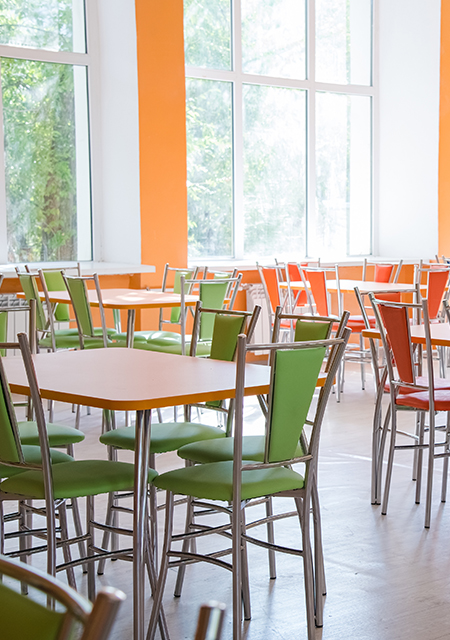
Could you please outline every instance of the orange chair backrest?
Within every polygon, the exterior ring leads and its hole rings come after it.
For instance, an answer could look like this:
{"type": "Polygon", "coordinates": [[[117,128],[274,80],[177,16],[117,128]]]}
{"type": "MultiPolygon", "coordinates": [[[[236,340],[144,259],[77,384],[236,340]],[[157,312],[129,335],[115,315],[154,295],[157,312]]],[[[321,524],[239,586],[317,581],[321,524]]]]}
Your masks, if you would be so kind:
{"type": "Polygon", "coordinates": [[[394,359],[400,379],[404,382],[411,383],[415,383],[414,367],[409,329],[409,320],[408,309],[405,307],[391,307],[380,303],[379,308],[380,314],[386,331],[388,342],[392,351],[394,359]]]}
{"type": "Polygon", "coordinates": [[[390,282],[390,279],[394,268],[394,264],[375,264],[374,273],[374,282],[386,283],[390,282]]]}
{"type": "Polygon", "coordinates": [[[311,271],[304,269],[305,278],[309,281],[311,291],[315,302],[318,315],[325,316],[329,316],[328,300],[326,282],[326,275],[325,271],[311,271]]]}
{"type": "Polygon", "coordinates": [[[277,273],[277,269],[275,268],[262,267],[262,271],[270,301],[273,311],[276,307],[281,305],[278,282],[277,273]]]}
{"type": "MultiPolygon", "coordinates": [[[[299,264],[297,263],[287,263],[287,268],[290,282],[302,281],[299,264]]],[[[306,291],[300,291],[299,295],[296,302],[297,306],[302,306],[307,304],[307,296],[306,291]]],[[[307,263],[301,263],[300,267],[301,266],[307,266],[307,263]]]]}
{"type": "Polygon", "coordinates": [[[443,298],[449,278],[449,274],[448,270],[431,269],[427,274],[427,294],[429,314],[430,319],[434,319],[438,316],[443,298]]]}

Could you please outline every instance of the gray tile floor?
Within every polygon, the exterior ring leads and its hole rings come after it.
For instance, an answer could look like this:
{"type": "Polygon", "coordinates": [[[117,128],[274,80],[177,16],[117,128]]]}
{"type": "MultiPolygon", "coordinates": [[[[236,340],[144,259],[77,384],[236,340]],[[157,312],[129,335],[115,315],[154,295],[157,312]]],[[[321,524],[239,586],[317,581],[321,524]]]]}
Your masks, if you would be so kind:
{"type": "MultiPolygon", "coordinates": [[[[379,507],[370,505],[370,448],[373,395],[370,375],[366,391],[361,391],[358,370],[348,367],[346,387],[340,405],[331,397],[324,424],[321,448],[320,485],[328,594],[326,598],[323,629],[316,629],[316,640],[427,640],[450,639],[450,543],[450,505],[441,504],[439,498],[440,468],[436,474],[431,530],[424,530],[424,504],[416,505],[414,501],[415,483],[411,481],[411,454],[397,453],[388,516],[381,516],[379,507]]],[[[280,555],[277,562],[278,576],[276,580],[269,580],[266,554],[262,549],[252,548],[250,555],[250,574],[253,619],[245,627],[245,640],[277,640],[306,639],[306,630],[301,559],[280,555]]],[[[175,573],[171,571],[164,601],[172,640],[193,639],[198,608],[203,601],[214,599],[226,602],[228,610],[223,636],[224,640],[231,639],[231,617],[230,613],[231,583],[229,573],[214,567],[200,565],[188,568],[185,587],[181,599],[172,596],[175,573]]],[[[109,562],[104,575],[98,578],[99,584],[109,584],[123,588],[129,599],[122,607],[111,637],[115,640],[132,639],[131,596],[131,564],[123,562],[109,562]]],[[[91,416],[83,415],[81,426],[87,438],[77,449],[78,458],[104,456],[104,450],[97,440],[100,427],[100,413],[93,410],[91,416]]],[[[249,401],[246,412],[248,428],[256,433],[263,427],[257,403],[249,401]]],[[[298,527],[293,520],[278,523],[279,535],[287,540],[298,535],[298,527]]],[[[165,470],[177,464],[174,454],[158,458],[158,470],[165,470]]],[[[57,407],[57,416],[62,422],[73,423],[73,415],[62,405],[57,407]]],[[[80,591],[85,589],[85,577],[78,573],[80,591]]],[[[178,525],[182,527],[182,513],[179,509],[178,525]]],[[[104,504],[99,502],[97,508],[100,514],[104,504]]],[[[148,595],[148,614],[151,608],[151,599],[148,595]]],[[[126,453],[121,459],[132,459],[126,453]]]]}

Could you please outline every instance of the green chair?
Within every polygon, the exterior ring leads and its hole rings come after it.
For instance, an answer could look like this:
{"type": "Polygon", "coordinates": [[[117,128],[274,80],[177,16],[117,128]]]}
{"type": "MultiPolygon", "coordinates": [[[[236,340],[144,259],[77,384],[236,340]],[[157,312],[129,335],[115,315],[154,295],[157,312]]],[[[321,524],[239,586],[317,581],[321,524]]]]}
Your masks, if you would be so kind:
{"type": "MultiPolygon", "coordinates": [[[[60,269],[44,269],[42,272],[46,285],[48,292],[64,291],[67,289],[60,269]]],[[[57,303],[54,307],[53,313],[55,322],[69,322],[72,320],[70,316],[70,308],[68,304],[61,303],[57,303]]],[[[71,270],[76,270],[76,275],[81,276],[81,266],[79,262],[78,265],[71,270]]],[[[69,269],[64,269],[64,273],[67,274],[69,269]]]]}
{"type": "Polygon", "coordinates": [[[115,335],[115,329],[107,328],[98,274],[93,274],[93,276],[69,276],[61,272],[62,277],[70,297],[77,324],[78,341],[81,349],[101,348],[111,346],[119,346],[112,342],[111,337],[115,335]],[[97,328],[94,326],[89,299],[87,284],[90,281],[94,282],[96,292],[98,300],[98,305],[101,321],[101,327],[97,328]]]}
{"type": "MultiPolygon", "coordinates": [[[[94,529],[98,526],[94,519],[94,496],[103,493],[132,490],[134,486],[134,465],[107,460],[87,460],[77,461],[70,459],[53,465],[51,461],[45,418],[28,341],[25,334],[20,333],[18,337],[36,416],[39,433],[41,463],[30,464],[26,459],[19,437],[16,420],[9,389],[2,362],[0,358],[0,462],[17,474],[0,482],[0,503],[12,500],[22,501],[38,499],[45,500],[47,571],[51,576],[60,570],[72,569],[76,565],[88,564],[88,595],[92,601],[95,594],[95,578],[93,561],[98,559],[97,549],[94,545],[94,529]],[[71,562],[69,551],[70,545],[80,542],[80,537],[73,539],[63,538],[62,543],[66,563],[56,566],[56,510],[60,517],[64,517],[64,500],[85,496],[87,500],[87,531],[81,538],[87,544],[87,556],[71,562]]],[[[130,555],[132,549],[117,551],[117,556],[130,555]]],[[[154,470],[149,470],[148,481],[151,482],[157,474],[154,470]]],[[[4,542],[3,521],[1,521],[0,544],[4,542]]],[[[14,555],[26,555],[30,553],[30,549],[26,549],[14,555]]],[[[112,552],[106,552],[110,558],[112,552]]],[[[150,563],[152,558],[147,554],[150,563]]]]}
{"type": "Polygon", "coordinates": [[[123,592],[112,587],[103,588],[98,594],[93,604],[69,587],[36,569],[24,566],[22,563],[0,556],[0,574],[9,578],[8,583],[0,583],[1,636],[3,640],[18,640],[26,638],[36,640],[67,640],[74,637],[75,630],[79,640],[106,640],[109,636],[120,605],[127,598],[123,592]],[[41,594],[58,603],[57,610],[43,606],[39,599],[21,594],[13,586],[12,580],[18,581],[35,589],[41,594]],[[80,624],[83,630],[80,635],[80,624]]]}
{"type": "Polygon", "coordinates": [[[241,640],[242,604],[245,618],[250,618],[246,544],[251,542],[258,546],[303,557],[305,590],[309,640],[315,639],[315,607],[321,609],[321,603],[316,604],[314,595],[315,583],[310,535],[310,516],[313,488],[316,482],[320,433],[324,413],[336,372],[343,355],[350,331],[345,329],[343,338],[324,341],[248,346],[244,335],[239,337],[237,358],[234,447],[232,460],[186,467],[162,474],[153,481],[157,488],[166,490],[166,523],[160,572],[147,638],[153,640],[169,567],[203,561],[229,569],[233,577],[233,640],[241,640]],[[242,461],[243,410],[245,389],[245,360],[248,352],[263,349],[273,353],[263,461],[242,461]],[[290,548],[275,545],[271,541],[253,537],[248,533],[251,528],[268,520],[258,518],[256,522],[247,522],[243,512],[254,500],[259,501],[268,497],[294,497],[301,529],[301,548],[290,548]],[[205,525],[176,536],[177,548],[172,547],[173,504],[175,494],[195,498],[193,503],[206,510],[216,508],[230,517],[230,523],[205,525]],[[297,458],[297,452],[327,347],[331,350],[326,383],[321,389],[306,451],[297,458]],[[232,540],[231,548],[214,552],[208,547],[206,557],[192,547],[193,541],[199,542],[208,532],[218,534],[232,540]],[[305,471],[302,475],[291,467],[297,463],[304,463],[305,471]],[[227,553],[232,555],[231,563],[224,560],[227,553]]]}
{"type": "Polygon", "coordinates": [[[54,320],[51,303],[47,302],[47,313],[44,307],[39,293],[38,284],[38,279],[45,296],[47,292],[46,300],[48,300],[48,292],[46,287],[45,280],[39,273],[38,275],[28,272],[22,272],[16,267],[16,271],[25,296],[29,304],[34,300],[36,305],[36,338],[38,349],[45,349],[55,351],[58,349],[75,348],[79,347],[78,335],[76,329],[55,329],[54,324],[54,320]]]}
{"type": "MultiPolygon", "coordinates": [[[[182,327],[181,334],[169,331],[152,331],[145,342],[136,343],[135,347],[148,350],[185,355],[186,349],[190,348],[191,336],[185,336],[183,331],[185,310],[183,299],[183,286],[194,281],[185,281],[181,275],[182,288],[181,317],[182,327]]],[[[198,281],[199,293],[199,299],[205,309],[220,310],[224,308],[226,297],[231,285],[235,285],[236,294],[243,274],[239,274],[237,278],[215,279],[209,279],[198,281]]],[[[204,314],[201,319],[197,341],[196,354],[200,356],[209,356],[211,349],[211,344],[215,319],[215,314],[204,314]]]]}
{"type": "MultiPolygon", "coordinates": [[[[335,317],[308,316],[286,313],[282,313],[282,309],[279,305],[275,311],[272,344],[280,341],[280,327],[286,327],[288,323],[293,323],[294,342],[307,342],[329,339],[336,321],[335,317]]],[[[234,442],[232,438],[210,441],[199,441],[185,445],[178,450],[178,456],[192,464],[205,464],[215,462],[228,461],[233,460],[234,442]]],[[[315,525],[315,551],[318,568],[321,572],[321,578],[318,590],[321,594],[326,592],[323,564],[322,541],[320,522],[320,506],[315,486],[312,497],[315,525]]],[[[265,436],[251,435],[243,435],[242,440],[242,459],[247,460],[254,460],[263,462],[265,454],[265,436]]],[[[300,439],[297,444],[296,457],[301,457],[308,448],[303,430],[300,439]]],[[[345,312],[342,317],[336,332],[336,338],[342,339],[349,313],[345,312]]],[[[274,579],[276,574],[274,554],[269,553],[270,578],[274,579]]],[[[180,596],[183,579],[183,571],[179,571],[175,593],[180,596]]],[[[259,399],[266,416],[268,408],[266,399],[259,399]]],[[[269,520],[268,527],[268,537],[273,537],[274,532],[272,524],[269,520]]],[[[266,514],[270,515],[272,508],[269,501],[266,514]]],[[[332,361],[326,361],[325,372],[329,369],[332,361]]],[[[191,511],[189,517],[193,519],[195,514],[191,511]]],[[[276,351],[272,351],[270,355],[275,356],[276,351]]],[[[193,523],[187,522],[187,529],[193,523]]]]}

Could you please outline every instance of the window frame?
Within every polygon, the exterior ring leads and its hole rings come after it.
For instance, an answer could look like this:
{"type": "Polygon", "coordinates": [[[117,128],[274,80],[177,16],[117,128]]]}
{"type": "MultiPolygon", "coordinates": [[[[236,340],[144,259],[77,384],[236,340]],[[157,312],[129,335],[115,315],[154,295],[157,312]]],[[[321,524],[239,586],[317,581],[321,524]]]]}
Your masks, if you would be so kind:
{"type": "Polygon", "coordinates": [[[100,205],[99,198],[94,189],[95,176],[99,171],[94,162],[95,157],[94,148],[98,146],[95,123],[99,121],[97,105],[99,98],[98,64],[94,63],[98,58],[97,38],[93,37],[97,26],[96,22],[97,12],[97,0],[91,0],[84,3],[86,52],[82,53],[67,51],[55,51],[25,47],[0,44],[0,188],[0,264],[9,264],[8,253],[5,161],[4,142],[3,102],[1,76],[1,58],[7,58],[61,64],[84,67],[86,71],[87,85],[86,93],[87,97],[88,139],[89,172],[90,182],[88,186],[90,202],[90,240],[91,252],[90,260],[94,260],[97,253],[95,239],[94,208],[100,205]]]}
{"type": "MultiPolygon", "coordinates": [[[[245,261],[244,246],[244,211],[243,84],[252,84],[306,90],[306,174],[305,247],[299,254],[308,257],[308,227],[315,214],[316,184],[315,168],[316,164],[315,146],[316,142],[316,94],[321,91],[346,95],[368,96],[371,100],[371,169],[370,222],[369,255],[374,255],[378,243],[374,230],[378,212],[378,160],[379,154],[378,131],[379,114],[378,69],[378,9],[376,0],[371,1],[372,26],[371,31],[371,81],[369,85],[324,83],[315,81],[315,0],[305,0],[306,18],[306,78],[302,80],[279,78],[243,73],[242,68],[241,25],[241,0],[230,0],[231,14],[231,70],[217,70],[187,65],[185,67],[185,78],[230,82],[232,87],[233,139],[233,213],[232,226],[234,255],[229,258],[224,257],[222,261],[245,261]]],[[[209,256],[192,260],[205,262],[209,256]]],[[[354,257],[346,252],[345,257],[354,257]]],[[[214,258],[214,262],[221,261],[214,258]]]]}

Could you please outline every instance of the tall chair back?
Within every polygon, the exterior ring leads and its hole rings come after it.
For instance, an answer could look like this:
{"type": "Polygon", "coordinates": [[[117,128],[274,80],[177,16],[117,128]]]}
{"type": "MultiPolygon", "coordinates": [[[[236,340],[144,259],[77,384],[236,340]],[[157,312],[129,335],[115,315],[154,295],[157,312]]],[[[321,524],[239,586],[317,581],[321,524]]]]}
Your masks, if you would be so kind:
{"type": "MultiPolygon", "coordinates": [[[[329,294],[327,288],[326,277],[327,269],[310,269],[306,268],[301,270],[305,290],[309,298],[311,313],[314,314],[314,306],[318,315],[323,316],[330,316],[331,314],[329,294]],[[311,293],[313,299],[311,299],[311,293]]],[[[336,269],[334,269],[336,281],[339,284],[339,278],[336,269]]],[[[340,297],[338,290],[338,301],[340,297]]]]}
{"type": "Polygon", "coordinates": [[[365,281],[369,279],[367,276],[367,266],[373,266],[373,272],[372,281],[381,283],[398,282],[399,275],[403,264],[402,260],[395,264],[391,263],[370,262],[364,258],[362,279],[365,281]]]}
{"type": "MultiPolygon", "coordinates": [[[[185,281],[184,276],[181,276],[181,282],[182,286],[181,295],[181,305],[182,319],[185,313],[184,294],[185,285],[197,284],[199,289],[199,298],[203,307],[212,310],[223,310],[225,305],[226,296],[231,284],[239,286],[243,274],[239,274],[237,278],[215,279],[209,280],[209,279],[197,281],[185,281]]],[[[200,317],[200,322],[198,330],[198,340],[204,342],[212,339],[215,320],[216,316],[210,313],[202,313],[200,317]]]]}
{"type": "Polygon", "coordinates": [[[20,637],[27,637],[36,640],[66,640],[72,637],[80,623],[84,628],[79,640],[106,640],[109,635],[119,607],[126,597],[120,590],[110,587],[102,589],[98,594],[94,604],[73,590],[49,575],[14,560],[0,557],[0,573],[36,589],[59,603],[58,610],[47,608],[35,600],[12,589],[12,584],[0,583],[0,607],[2,611],[2,640],[14,640],[20,637]]]}
{"type": "Polygon", "coordinates": [[[37,282],[37,276],[28,272],[22,272],[16,267],[16,271],[21,285],[27,301],[30,304],[31,299],[35,301],[36,309],[36,329],[39,331],[47,331],[51,321],[50,316],[47,318],[39,293],[37,282]]]}
{"type": "Polygon", "coordinates": [[[284,300],[281,299],[279,286],[280,274],[279,276],[280,266],[268,267],[263,267],[257,263],[256,265],[258,270],[263,288],[267,306],[270,326],[273,325],[274,314],[276,307],[283,306],[284,300]]]}
{"type": "Polygon", "coordinates": [[[103,346],[107,348],[108,342],[105,315],[102,300],[102,296],[99,282],[98,275],[80,277],[76,276],[68,276],[61,272],[63,278],[67,288],[75,314],[81,348],[85,347],[85,338],[95,338],[103,341],[103,346]],[[95,331],[89,300],[87,285],[87,281],[93,281],[95,286],[100,311],[102,332],[100,336],[95,331]]]}
{"type": "Polygon", "coordinates": [[[430,320],[437,320],[439,316],[443,299],[448,297],[448,287],[450,271],[450,265],[434,264],[424,265],[422,261],[415,273],[416,291],[417,302],[419,303],[424,296],[428,301],[428,312],[430,320]],[[424,273],[426,277],[426,294],[422,296],[421,284],[424,273]]]}
{"type": "MultiPolygon", "coordinates": [[[[181,277],[184,277],[185,281],[184,295],[189,295],[194,285],[190,282],[196,280],[199,271],[199,267],[187,268],[178,268],[170,267],[168,262],[165,264],[161,288],[163,292],[171,290],[173,293],[180,294],[181,292],[181,277]],[[173,284],[169,285],[169,279],[173,278],[173,284]]],[[[163,324],[180,324],[181,320],[181,311],[180,307],[173,307],[170,311],[170,315],[169,319],[164,319],[164,309],[160,308],[159,325],[159,330],[163,330],[163,324]]]]}

